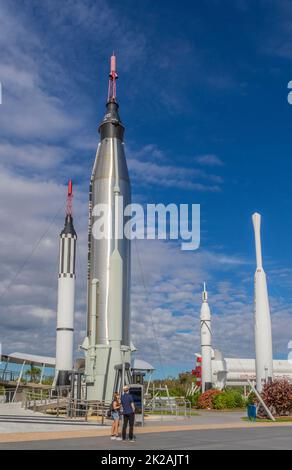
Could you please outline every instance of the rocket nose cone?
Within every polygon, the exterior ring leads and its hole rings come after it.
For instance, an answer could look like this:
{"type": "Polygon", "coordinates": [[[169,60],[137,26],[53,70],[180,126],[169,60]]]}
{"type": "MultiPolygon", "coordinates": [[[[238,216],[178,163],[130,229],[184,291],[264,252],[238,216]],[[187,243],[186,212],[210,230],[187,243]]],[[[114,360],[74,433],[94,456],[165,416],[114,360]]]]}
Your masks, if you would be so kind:
{"type": "Polygon", "coordinates": [[[261,215],[258,213],[254,213],[252,217],[252,220],[255,233],[259,233],[261,228],[261,215]]]}
{"type": "Polygon", "coordinates": [[[261,222],[261,214],[260,214],[256,212],[256,214],[255,212],[252,216],[252,219],[254,224],[257,224],[261,222]]]}
{"type": "Polygon", "coordinates": [[[61,233],[61,235],[67,235],[69,234],[73,236],[77,236],[74,227],[73,222],[73,218],[71,215],[67,215],[65,219],[65,223],[64,228],[61,233]]]}

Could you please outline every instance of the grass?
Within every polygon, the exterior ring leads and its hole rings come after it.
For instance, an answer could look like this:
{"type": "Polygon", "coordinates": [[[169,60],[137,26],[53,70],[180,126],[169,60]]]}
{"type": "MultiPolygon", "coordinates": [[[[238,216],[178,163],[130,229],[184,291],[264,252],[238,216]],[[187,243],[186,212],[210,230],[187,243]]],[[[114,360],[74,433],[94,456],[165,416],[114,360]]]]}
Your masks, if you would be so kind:
{"type": "MultiPolygon", "coordinates": [[[[275,422],[292,422],[292,417],[281,417],[279,418],[275,418],[275,422]]],[[[252,421],[254,422],[261,423],[265,423],[270,422],[268,423],[273,423],[273,421],[269,419],[263,419],[257,418],[256,421],[252,421]]],[[[242,417],[244,418],[240,418],[244,421],[248,421],[250,420],[246,417],[242,417]]]]}
{"type": "MultiPolygon", "coordinates": [[[[211,408],[213,409],[202,409],[202,411],[219,412],[227,413],[238,412],[246,412],[246,408],[245,407],[243,408],[233,408],[217,409],[211,408]]],[[[199,410],[200,412],[200,409],[199,410]]]]}
{"type": "MultiPolygon", "coordinates": [[[[157,410],[156,412],[155,410],[150,412],[145,412],[145,416],[150,415],[161,415],[176,416],[176,412],[172,413],[168,410],[162,411],[157,410]]],[[[194,411],[190,411],[192,412],[187,412],[187,416],[199,416],[199,413],[198,413],[194,411]]],[[[183,412],[178,412],[177,415],[180,416],[185,416],[185,413],[183,412]]]]}

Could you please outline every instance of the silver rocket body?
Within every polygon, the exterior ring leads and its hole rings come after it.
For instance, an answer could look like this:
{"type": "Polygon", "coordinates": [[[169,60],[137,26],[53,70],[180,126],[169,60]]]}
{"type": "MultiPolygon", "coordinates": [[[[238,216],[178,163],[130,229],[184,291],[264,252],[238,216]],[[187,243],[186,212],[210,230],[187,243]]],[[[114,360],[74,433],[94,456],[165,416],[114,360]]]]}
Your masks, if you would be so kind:
{"type": "Polygon", "coordinates": [[[69,374],[73,369],[74,316],[75,292],[75,270],[76,248],[77,236],[73,224],[73,219],[71,215],[67,215],[65,221],[65,226],[60,235],[59,266],[58,285],[58,298],[57,317],[56,340],[56,367],[55,384],[58,386],[65,386],[70,384],[69,374]]]}
{"type": "Polygon", "coordinates": [[[212,388],[212,348],[211,343],[212,339],[211,324],[211,314],[210,309],[208,303],[208,297],[206,289],[204,283],[204,290],[202,294],[202,303],[200,315],[201,341],[202,373],[202,393],[212,388]]]}
{"type": "Polygon", "coordinates": [[[271,319],[267,283],[265,272],[263,268],[260,231],[261,225],[261,218],[260,214],[255,213],[252,218],[254,227],[257,265],[254,281],[255,290],[254,299],[254,313],[255,335],[256,369],[256,381],[257,389],[260,393],[265,382],[273,380],[273,364],[272,341],[271,319]]]}
{"type": "Polygon", "coordinates": [[[118,106],[116,102],[108,102],[106,114],[99,128],[100,138],[92,173],[90,185],[88,251],[88,305],[86,353],[86,366],[85,371],[87,387],[87,399],[92,400],[111,400],[116,387],[115,381],[117,368],[126,362],[130,363],[130,264],[131,260],[130,245],[130,240],[124,236],[124,208],[131,203],[131,190],[124,149],[123,136],[124,130],[118,114],[118,106]],[[103,233],[101,237],[100,230],[101,226],[100,221],[106,212],[106,223],[102,225],[103,233]]]}

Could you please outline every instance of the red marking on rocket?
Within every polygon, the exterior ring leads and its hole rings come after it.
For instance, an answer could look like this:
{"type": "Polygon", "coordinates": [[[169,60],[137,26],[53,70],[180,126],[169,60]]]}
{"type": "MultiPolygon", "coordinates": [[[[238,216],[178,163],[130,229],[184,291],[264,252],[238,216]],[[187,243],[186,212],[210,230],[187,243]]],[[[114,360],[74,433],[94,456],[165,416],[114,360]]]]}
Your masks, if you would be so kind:
{"type": "Polygon", "coordinates": [[[72,215],[72,207],[73,189],[73,185],[72,180],[69,180],[68,184],[67,201],[67,205],[66,209],[67,215],[73,216],[72,215]]]}
{"type": "Polygon", "coordinates": [[[116,99],[116,80],[118,76],[116,69],[116,57],[114,53],[114,51],[110,59],[110,70],[109,77],[108,96],[108,102],[117,100],[116,99]]]}
{"type": "Polygon", "coordinates": [[[73,193],[73,185],[72,180],[69,180],[68,185],[68,196],[71,196],[73,193]]]}

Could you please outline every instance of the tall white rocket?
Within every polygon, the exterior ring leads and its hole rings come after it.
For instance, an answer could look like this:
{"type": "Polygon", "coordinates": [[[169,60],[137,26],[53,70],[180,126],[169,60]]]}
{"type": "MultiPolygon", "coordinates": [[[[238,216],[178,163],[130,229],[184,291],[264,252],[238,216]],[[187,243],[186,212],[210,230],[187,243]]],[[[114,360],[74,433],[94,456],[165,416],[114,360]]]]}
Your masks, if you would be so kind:
{"type": "Polygon", "coordinates": [[[256,367],[256,379],[257,389],[260,393],[265,382],[273,379],[273,364],[272,341],[271,319],[267,286],[266,275],[264,270],[262,261],[261,238],[260,230],[261,228],[261,214],[255,213],[252,217],[255,235],[256,258],[257,268],[256,267],[254,286],[255,284],[254,305],[255,337],[256,367]]]}
{"type": "Polygon", "coordinates": [[[125,210],[131,202],[131,188],[124,148],[124,128],[119,115],[119,108],[116,95],[116,56],[112,55],[110,63],[108,98],[106,105],[106,113],[99,127],[100,139],[90,181],[89,211],[88,252],[88,298],[87,335],[82,346],[85,351],[85,375],[87,399],[111,401],[114,392],[120,391],[125,382],[130,383],[131,344],[130,337],[130,298],[131,244],[130,239],[124,235],[124,228],[128,218],[125,214],[125,210]],[[102,217],[100,211],[104,212],[107,207],[106,222],[101,223],[102,217]],[[100,237],[100,229],[103,225],[103,233],[100,237]]]}
{"type": "Polygon", "coordinates": [[[76,246],[77,236],[73,225],[72,208],[72,199],[73,195],[72,188],[72,182],[70,179],[68,186],[67,207],[65,221],[65,225],[60,235],[59,265],[58,288],[57,326],[56,331],[56,371],[55,382],[57,386],[69,385],[69,373],[73,368],[74,311],[75,293],[75,270],[76,246]]]}
{"type": "Polygon", "coordinates": [[[208,294],[206,290],[206,286],[204,282],[204,289],[202,293],[202,303],[200,315],[201,341],[202,370],[202,393],[212,388],[212,350],[211,341],[212,337],[211,328],[211,314],[210,309],[208,303],[208,294]]]}

